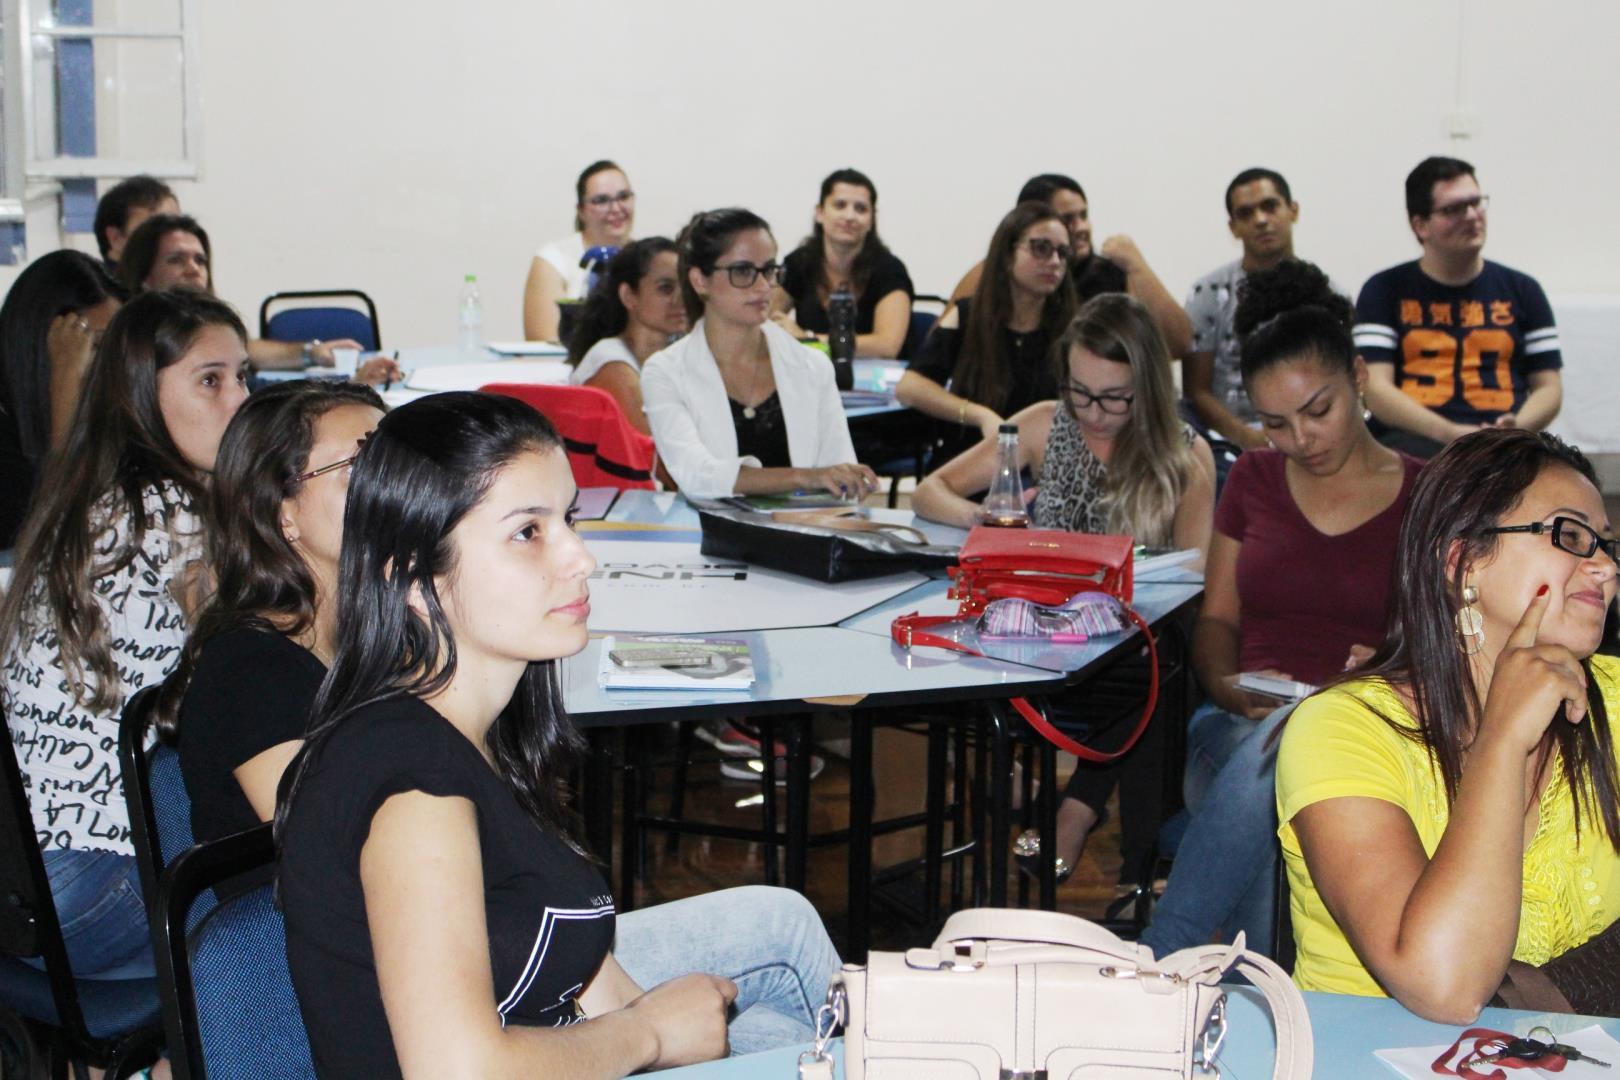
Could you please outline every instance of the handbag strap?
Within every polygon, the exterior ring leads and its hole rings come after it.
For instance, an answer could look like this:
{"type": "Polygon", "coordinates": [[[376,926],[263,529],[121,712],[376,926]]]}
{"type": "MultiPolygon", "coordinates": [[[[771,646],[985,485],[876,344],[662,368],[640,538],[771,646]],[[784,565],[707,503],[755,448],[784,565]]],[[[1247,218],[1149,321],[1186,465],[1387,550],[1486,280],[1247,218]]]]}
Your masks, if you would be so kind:
{"type": "Polygon", "coordinates": [[[1314,1040],[1309,1016],[1303,997],[1287,972],[1265,955],[1247,949],[1244,936],[1241,931],[1232,945],[1195,947],[1178,951],[1154,965],[1161,973],[1191,981],[1216,982],[1228,971],[1235,970],[1262,992],[1273,1017],[1277,1045],[1273,1080],[1288,1080],[1293,1077],[1311,1076],[1314,1065],[1314,1040]]]}
{"type": "MultiPolygon", "coordinates": [[[[1022,696],[1009,699],[1009,704],[1039,733],[1056,747],[1083,760],[1096,763],[1114,762],[1132,749],[1144,733],[1156,709],[1159,690],[1159,666],[1155,640],[1148,622],[1129,605],[1121,602],[1121,608],[1126,616],[1141,632],[1147,644],[1150,664],[1148,694],[1143,711],[1133,730],[1117,750],[1110,752],[1096,750],[1069,737],[1048,721],[1043,713],[1022,696]]],[[[924,616],[914,612],[895,619],[891,625],[891,639],[909,651],[914,645],[942,648],[985,658],[985,653],[947,637],[933,633],[919,632],[922,628],[960,621],[960,616],[924,616]]]]}
{"type": "Polygon", "coordinates": [[[1027,909],[976,908],[963,910],[950,915],[934,941],[933,948],[942,952],[950,950],[957,943],[968,941],[1011,941],[1065,946],[1102,953],[1112,957],[1134,957],[1141,964],[1152,964],[1152,953],[1134,943],[1124,941],[1103,927],[1076,916],[1051,911],[1027,909]]]}
{"type": "Polygon", "coordinates": [[[827,508],[822,509],[791,511],[773,511],[770,519],[776,523],[808,526],[846,532],[864,532],[879,533],[906,543],[918,545],[928,545],[928,537],[915,527],[892,523],[877,522],[860,516],[851,508],[839,509],[827,508]]]}

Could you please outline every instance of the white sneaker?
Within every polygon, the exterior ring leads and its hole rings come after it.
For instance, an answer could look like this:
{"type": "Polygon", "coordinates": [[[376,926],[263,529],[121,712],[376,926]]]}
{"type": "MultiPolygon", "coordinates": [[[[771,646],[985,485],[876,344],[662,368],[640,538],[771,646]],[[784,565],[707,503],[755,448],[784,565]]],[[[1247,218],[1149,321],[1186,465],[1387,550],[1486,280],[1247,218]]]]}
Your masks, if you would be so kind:
{"type": "MultiPolygon", "coordinates": [[[[761,779],[764,769],[763,759],[758,757],[745,759],[729,760],[720,762],[720,771],[723,776],[733,780],[757,782],[761,779]]],[[[821,774],[825,766],[824,760],[818,755],[811,754],[809,765],[809,777],[812,781],[821,774]]],[[[775,760],[776,764],[776,785],[785,785],[787,777],[787,759],[779,755],[775,760]]]]}

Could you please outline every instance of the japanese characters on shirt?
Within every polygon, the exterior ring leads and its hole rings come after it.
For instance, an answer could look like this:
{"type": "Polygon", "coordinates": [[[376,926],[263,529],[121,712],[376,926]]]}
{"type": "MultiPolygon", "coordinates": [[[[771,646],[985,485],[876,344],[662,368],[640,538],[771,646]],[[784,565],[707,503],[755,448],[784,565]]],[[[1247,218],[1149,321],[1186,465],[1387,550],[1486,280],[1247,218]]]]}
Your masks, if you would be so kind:
{"type": "Polygon", "coordinates": [[[1464,286],[1449,286],[1432,280],[1413,262],[1384,271],[1369,280],[1357,302],[1356,346],[1367,361],[1395,365],[1397,386],[1416,402],[1460,424],[1489,424],[1502,414],[1517,411],[1528,392],[1529,374],[1562,367],[1559,339],[1551,308],[1539,284],[1529,276],[1488,261],[1478,278],[1464,286]]]}

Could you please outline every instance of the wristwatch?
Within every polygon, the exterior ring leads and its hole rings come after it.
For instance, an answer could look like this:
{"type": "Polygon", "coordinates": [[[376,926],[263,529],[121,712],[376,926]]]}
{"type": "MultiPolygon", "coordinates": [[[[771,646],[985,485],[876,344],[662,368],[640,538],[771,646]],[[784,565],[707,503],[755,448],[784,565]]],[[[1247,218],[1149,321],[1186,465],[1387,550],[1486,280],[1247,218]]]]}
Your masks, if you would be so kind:
{"type": "Polygon", "coordinates": [[[304,343],[302,347],[302,360],[305,365],[312,365],[315,361],[314,352],[322,343],[321,339],[316,338],[304,343]]]}

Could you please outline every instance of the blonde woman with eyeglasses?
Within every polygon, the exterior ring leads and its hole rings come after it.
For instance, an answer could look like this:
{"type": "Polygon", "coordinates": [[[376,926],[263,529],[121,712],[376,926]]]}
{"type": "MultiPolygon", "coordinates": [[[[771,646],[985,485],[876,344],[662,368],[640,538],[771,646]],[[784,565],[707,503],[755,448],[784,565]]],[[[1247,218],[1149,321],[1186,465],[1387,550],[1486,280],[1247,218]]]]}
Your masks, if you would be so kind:
{"type": "MultiPolygon", "coordinates": [[[[1145,545],[1198,550],[1200,567],[1212,532],[1215,470],[1211,448],[1177,415],[1165,344],[1145,305],[1125,294],[1104,294],[1083,306],[1052,351],[1061,400],[1036,403],[1009,418],[1019,431],[1020,465],[1038,479],[1030,514],[1035,527],[1091,533],[1127,534],[1145,545]]],[[[1069,875],[1117,780],[1125,797],[1160,788],[1158,725],[1153,725],[1131,753],[1108,765],[1079,764],[1058,811],[1058,838],[1054,845],[1060,880],[1069,875]],[[1127,783],[1140,772],[1143,783],[1127,783]]],[[[989,489],[997,464],[997,444],[987,439],[923,479],[911,502],[916,514],[965,528],[978,523],[977,494],[989,489]]],[[[1158,823],[1153,803],[1123,815],[1124,870],[1134,872],[1150,848],[1158,823]]],[[[1027,869],[1034,869],[1041,839],[1031,831],[1019,839],[1018,853],[1027,869]]],[[[1099,746],[1107,747],[1111,728],[1091,733],[1099,746]]]]}

